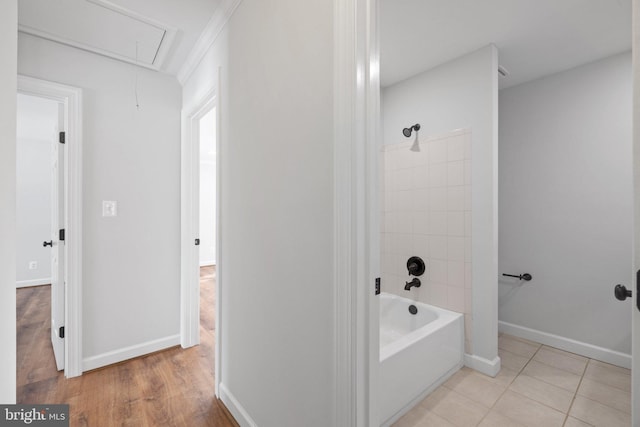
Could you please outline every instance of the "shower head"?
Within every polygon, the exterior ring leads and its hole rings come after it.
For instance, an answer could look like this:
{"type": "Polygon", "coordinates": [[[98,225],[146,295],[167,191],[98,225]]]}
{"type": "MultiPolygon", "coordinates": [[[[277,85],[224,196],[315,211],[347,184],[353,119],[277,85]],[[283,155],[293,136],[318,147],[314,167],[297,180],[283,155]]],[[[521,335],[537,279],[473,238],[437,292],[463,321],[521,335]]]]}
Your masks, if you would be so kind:
{"type": "Polygon", "coordinates": [[[412,126],[407,128],[404,128],[402,132],[405,137],[410,137],[413,131],[419,131],[420,129],[420,124],[416,124],[412,126]]]}

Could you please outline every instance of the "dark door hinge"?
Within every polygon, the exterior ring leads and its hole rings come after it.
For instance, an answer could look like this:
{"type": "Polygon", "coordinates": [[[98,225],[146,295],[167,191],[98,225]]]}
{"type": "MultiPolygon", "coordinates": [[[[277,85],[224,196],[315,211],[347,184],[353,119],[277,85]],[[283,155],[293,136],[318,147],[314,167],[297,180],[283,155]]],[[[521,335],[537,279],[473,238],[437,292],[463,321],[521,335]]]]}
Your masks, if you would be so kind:
{"type": "Polygon", "coordinates": [[[62,132],[59,132],[59,141],[61,144],[65,144],[66,142],[66,133],[64,131],[60,131],[62,132]]]}
{"type": "Polygon", "coordinates": [[[638,270],[636,276],[636,306],[639,311],[640,311],[640,270],[638,270]]]}
{"type": "Polygon", "coordinates": [[[65,229],[61,229],[60,231],[59,229],[59,241],[65,241],[65,229]]]}
{"type": "Polygon", "coordinates": [[[197,238],[195,240],[195,245],[198,246],[200,245],[200,240],[201,239],[197,238]]]}
{"type": "Polygon", "coordinates": [[[379,295],[381,291],[381,280],[380,278],[376,278],[375,281],[375,295],[379,295]]]}
{"type": "Polygon", "coordinates": [[[63,326],[59,328],[59,333],[58,335],[60,339],[65,338],[65,327],[63,326]]]}

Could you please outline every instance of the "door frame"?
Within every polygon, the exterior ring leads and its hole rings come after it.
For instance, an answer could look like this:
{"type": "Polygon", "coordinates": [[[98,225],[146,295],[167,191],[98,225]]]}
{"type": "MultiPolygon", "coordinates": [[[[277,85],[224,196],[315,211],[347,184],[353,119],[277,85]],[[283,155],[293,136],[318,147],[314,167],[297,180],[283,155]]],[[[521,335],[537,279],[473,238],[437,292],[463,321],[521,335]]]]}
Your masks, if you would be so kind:
{"type": "Polygon", "coordinates": [[[66,379],[82,375],[82,174],[82,140],[82,89],[40,79],[18,75],[17,86],[19,93],[50,99],[63,104],[64,108],[66,137],[64,155],[64,191],[66,195],[64,209],[65,215],[64,276],[62,280],[65,287],[65,317],[64,321],[65,333],[65,357],[64,370],[66,379]]]}
{"type": "Polygon", "coordinates": [[[633,254],[631,278],[630,282],[633,295],[631,307],[632,313],[632,365],[631,369],[632,381],[632,426],[640,427],[640,276],[640,229],[640,0],[633,0],[632,7],[632,65],[633,99],[632,111],[633,119],[632,141],[633,163],[633,194],[634,202],[633,215],[634,219],[633,226],[633,254]]]}
{"type": "Polygon", "coordinates": [[[221,381],[221,348],[223,328],[221,310],[222,277],[220,272],[222,257],[221,244],[222,240],[221,211],[221,182],[222,178],[220,108],[219,94],[215,87],[210,89],[196,102],[184,109],[182,113],[181,162],[181,268],[180,341],[183,349],[200,344],[200,278],[195,272],[199,270],[199,246],[194,245],[194,239],[199,238],[199,201],[200,159],[199,120],[212,109],[216,109],[216,240],[215,320],[216,324],[215,363],[214,373],[215,381],[215,393],[219,397],[219,385],[221,381]]]}
{"type": "Polygon", "coordinates": [[[348,425],[362,427],[380,424],[377,406],[379,359],[378,302],[374,292],[375,278],[379,276],[379,247],[378,154],[380,142],[380,100],[378,22],[379,7],[378,0],[334,0],[334,258],[335,362],[335,425],[348,425]]]}

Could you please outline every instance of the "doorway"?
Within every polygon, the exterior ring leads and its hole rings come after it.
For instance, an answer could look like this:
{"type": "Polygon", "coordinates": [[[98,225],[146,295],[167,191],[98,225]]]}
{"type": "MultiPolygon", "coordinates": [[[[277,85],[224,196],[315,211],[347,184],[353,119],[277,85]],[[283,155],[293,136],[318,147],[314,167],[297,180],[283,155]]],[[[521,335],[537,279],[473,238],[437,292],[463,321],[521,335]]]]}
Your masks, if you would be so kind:
{"type": "Polygon", "coordinates": [[[24,232],[18,240],[17,277],[27,279],[18,283],[27,286],[50,282],[51,320],[51,341],[55,357],[57,370],[63,370],[67,378],[81,375],[81,319],[82,211],[81,184],[82,180],[81,157],[82,149],[81,126],[81,90],[60,84],[18,75],[18,104],[24,105],[25,109],[18,108],[18,148],[17,169],[21,175],[18,180],[18,227],[24,232]],[[40,271],[48,277],[34,278],[21,271],[26,267],[27,273],[40,271]],[[49,191],[44,190],[42,185],[36,187],[34,179],[37,175],[41,185],[43,180],[50,184],[49,191]],[[36,249],[47,252],[38,254],[44,262],[34,258],[36,249]],[[46,206],[34,206],[38,200],[46,206]]]}
{"type": "Polygon", "coordinates": [[[215,355],[215,388],[218,395],[220,356],[219,344],[220,340],[220,237],[220,175],[219,113],[218,98],[213,89],[190,108],[186,109],[183,115],[182,159],[181,218],[181,345],[185,348],[200,344],[201,316],[206,319],[214,312],[216,332],[215,355]],[[200,307],[201,297],[201,285],[206,306],[200,307]],[[210,304],[211,299],[216,301],[210,304]]]}
{"type": "Polygon", "coordinates": [[[64,229],[65,217],[60,208],[64,206],[63,178],[64,166],[60,161],[59,133],[64,123],[64,105],[55,100],[19,93],[17,97],[16,205],[17,235],[16,259],[18,370],[17,381],[18,387],[54,376],[64,368],[64,290],[60,278],[64,277],[64,241],[58,230],[64,229]]]}

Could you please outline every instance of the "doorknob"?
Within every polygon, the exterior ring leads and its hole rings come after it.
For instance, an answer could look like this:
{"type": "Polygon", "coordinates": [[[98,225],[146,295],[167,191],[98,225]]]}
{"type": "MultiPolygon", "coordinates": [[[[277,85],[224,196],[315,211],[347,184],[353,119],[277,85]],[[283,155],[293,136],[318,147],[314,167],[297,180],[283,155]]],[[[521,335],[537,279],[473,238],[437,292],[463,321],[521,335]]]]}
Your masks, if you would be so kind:
{"type": "Polygon", "coordinates": [[[53,243],[52,241],[46,242],[47,241],[43,242],[43,247],[51,246],[52,248],[53,243]]]}
{"type": "Polygon", "coordinates": [[[625,286],[619,284],[615,286],[614,290],[614,294],[617,299],[621,301],[625,301],[627,297],[632,297],[632,292],[631,290],[627,290],[625,286]]]}

